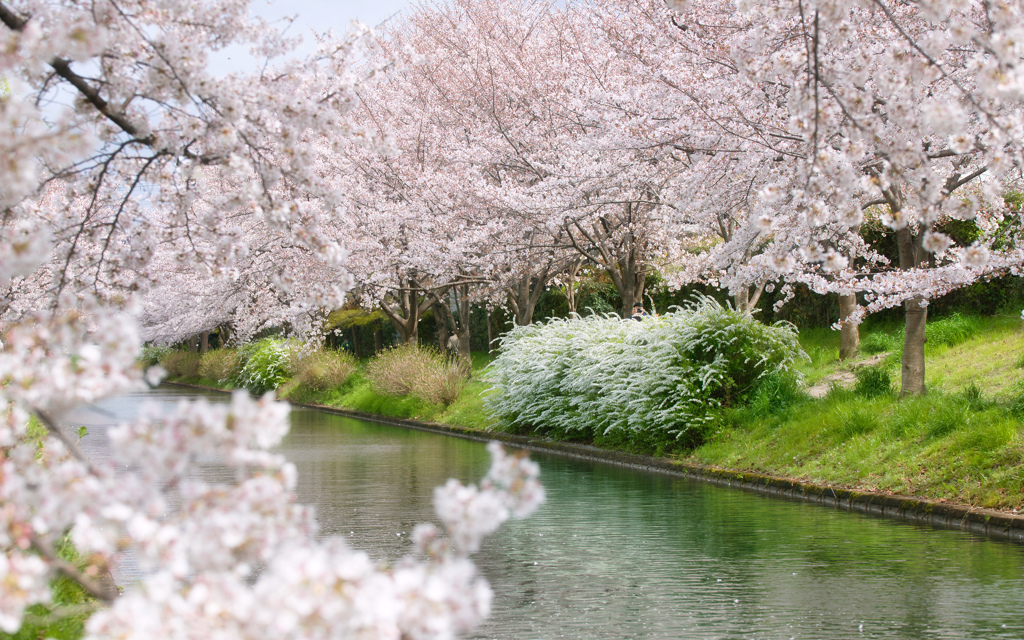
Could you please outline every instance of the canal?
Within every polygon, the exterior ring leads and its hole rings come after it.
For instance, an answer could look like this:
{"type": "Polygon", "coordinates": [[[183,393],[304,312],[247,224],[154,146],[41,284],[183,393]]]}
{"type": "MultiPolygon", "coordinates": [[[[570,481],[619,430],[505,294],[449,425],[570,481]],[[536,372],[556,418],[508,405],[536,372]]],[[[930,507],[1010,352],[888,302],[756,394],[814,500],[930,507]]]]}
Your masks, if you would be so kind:
{"type": "MultiPolygon", "coordinates": [[[[530,638],[825,639],[878,638],[901,639],[1024,638],[1024,546],[957,531],[938,530],[609,465],[537,453],[548,500],[532,518],[506,524],[474,559],[495,590],[494,612],[475,637],[525,640],[530,638]]],[[[299,469],[299,500],[315,505],[324,535],[342,535],[378,559],[398,558],[409,550],[408,536],[416,523],[433,520],[431,491],[450,477],[476,483],[490,464],[483,444],[458,438],[376,424],[308,410],[294,410],[292,431],[280,449],[299,469]]],[[[92,457],[103,458],[106,427],[132,418],[144,398],[171,405],[184,397],[226,401],[227,395],[162,388],[151,392],[111,399],[81,413],[74,421],[90,429],[82,448],[92,457]]]]}

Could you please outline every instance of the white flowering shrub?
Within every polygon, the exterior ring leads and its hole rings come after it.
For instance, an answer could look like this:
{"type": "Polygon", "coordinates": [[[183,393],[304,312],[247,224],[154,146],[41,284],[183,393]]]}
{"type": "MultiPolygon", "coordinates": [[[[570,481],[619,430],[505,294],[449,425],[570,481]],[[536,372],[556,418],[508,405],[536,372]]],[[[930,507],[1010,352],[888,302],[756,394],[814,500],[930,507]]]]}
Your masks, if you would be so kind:
{"type": "Polygon", "coordinates": [[[277,389],[288,377],[289,354],[285,342],[274,338],[266,338],[257,342],[242,346],[237,350],[238,362],[237,367],[230,376],[229,382],[237,387],[242,387],[258,394],[277,389]]]}
{"type": "Polygon", "coordinates": [[[719,408],[742,401],[765,376],[798,376],[791,366],[802,354],[794,327],[787,324],[765,325],[746,315],[723,307],[710,298],[702,298],[685,308],[679,308],[663,316],[624,321],[615,316],[588,316],[518,327],[501,338],[499,355],[487,373],[493,387],[486,400],[491,411],[512,430],[532,430],[557,437],[602,441],[611,439],[638,449],[658,448],[671,441],[693,444],[700,441],[720,416],[719,408]]]}

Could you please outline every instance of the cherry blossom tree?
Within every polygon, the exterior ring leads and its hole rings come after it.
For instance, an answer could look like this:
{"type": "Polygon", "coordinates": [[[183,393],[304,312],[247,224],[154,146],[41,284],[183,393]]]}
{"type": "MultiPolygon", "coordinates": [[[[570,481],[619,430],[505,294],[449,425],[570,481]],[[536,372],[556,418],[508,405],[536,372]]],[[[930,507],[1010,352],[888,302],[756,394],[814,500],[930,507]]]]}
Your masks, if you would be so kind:
{"type": "Polygon", "coordinates": [[[357,31],[343,40],[325,39],[310,60],[282,59],[290,43],[247,13],[247,3],[233,0],[199,2],[2,0],[0,4],[0,73],[12,86],[0,99],[0,116],[9,134],[0,139],[0,287],[4,291],[0,450],[0,630],[16,632],[28,604],[49,602],[49,581],[59,573],[73,578],[103,605],[87,623],[87,637],[271,637],[340,634],[362,637],[448,638],[469,631],[489,610],[490,592],[467,558],[503,520],[528,514],[544,498],[534,463],[492,447],[495,464],[478,488],[451,482],[435,492],[435,507],[443,528],[420,526],[411,556],[382,568],[338,539],[318,540],[312,511],[294,503],[295,469],[270,450],[287,431],[287,405],[237,392],[229,404],[184,403],[168,416],[147,408],[138,422],[112,432],[115,461],[104,465],[85,458],[59,425],[70,410],[112,394],[140,389],[138,295],[173,290],[166,301],[183,306],[189,287],[220,287],[231,296],[220,309],[207,299],[193,317],[175,308],[181,327],[157,327],[165,336],[206,327],[202,322],[229,313],[257,316],[254,323],[287,317],[338,304],[351,282],[343,270],[346,256],[332,229],[346,200],[323,169],[341,139],[379,147],[350,116],[358,87],[381,70],[368,33],[357,31]],[[211,76],[206,70],[208,53],[233,44],[248,45],[269,63],[254,75],[211,76]],[[121,594],[104,577],[129,547],[148,572],[121,594]],[[235,484],[207,484],[194,465],[213,456],[238,472],[235,484]],[[84,568],[59,559],[54,544],[67,533],[82,555],[84,568]],[[31,418],[50,433],[41,449],[24,437],[31,418]],[[253,293],[272,295],[272,302],[252,301],[253,293]],[[301,275],[319,270],[309,287],[301,275]]]}
{"type": "Polygon", "coordinates": [[[681,114],[700,114],[697,130],[718,136],[701,147],[714,157],[727,152],[762,155],[761,185],[745,216],[772,229],[773,262],[785,272],[807,272],[826,291],[866,295],[869,310],[903,303],[907,316],[907,341],[904,348],[903,394],[924,393],[923,341],[927,299],[998,269],[990,258],[998,251],[991,245],[954,246],[937,225],[944,217],[973,218],[984,202],[994,208],[1020,168],[1020,57],[1020,7],[1013,3],[889,4],[883,0],[830,2],[672,2],[669,7],[653,2],[636,2],[616,14],[597,3],[599,15],[631,20],[632,32],[650,51],[641,68],[660,81],[681,114]],[[842,277],[817,277],[814,273],[839,274],[852,264],[836,235],[840,224],[850,238],[863,216],[862,210],[878,203],[888,208],[884,221],[899,236],[900,257],[891,276],[881,272],[878,261],[868,260],[842,277]],[[981,188],[961,196],[964,187],[973,184],[981,188]]]}

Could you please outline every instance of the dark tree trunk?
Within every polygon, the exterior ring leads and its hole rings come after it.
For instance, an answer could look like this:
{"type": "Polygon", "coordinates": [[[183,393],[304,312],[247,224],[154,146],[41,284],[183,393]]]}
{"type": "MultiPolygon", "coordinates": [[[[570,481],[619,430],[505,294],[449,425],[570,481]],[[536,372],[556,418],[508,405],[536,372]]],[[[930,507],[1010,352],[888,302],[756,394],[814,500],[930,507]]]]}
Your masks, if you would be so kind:
{"type": "Polygon", "coordinates": [[[399,282],[401,289],[396,292],[390,301],[386,299],[381,301],[380,306],[399,334],[400,341],[404,344],[418,344],[418,328],[420,316],[430,307],[435,298],[427,295],[425,291],[416,289],[415,282],[411,279],[403,279],[399,282]]]}
{"type": "Polygon", "coordinates": [[[207,353],[209,350],[209,344],[210,332],[203,332],[200,337],[200,353],[207,353]]]}
{"type": "Polygon", "coordinates": [[[447,349],[450,330],[450,323],[449,318],[451,314],[446,312],[443,308],[443,300],[438,300],[433,306],[433,310],[437,328],[438,348],[441,352],[445,352],[447,349]]]}
{"type": "Polygon", "coordinates": [[[488,334],[488,347],[487,351],[490,352],[494,347],[494,341],[496,336],[494,334],[494,325],[492,313],[491,308],[487,308],[487,314],[486,319],[488,334]]]}
{"type": "Polygon", "coordinates": [[[437,296],[435,299],[439,308],[452,332],[458,337],[458,348],[459,356],[468,360],[471,356],[470,349],[470,314],[471,308],[469,298],[469,284],[460,284],[451,288],[448,293],[450,300],[437,296]],[[451,310],[455,307],[455,313],[451,310]]]}
{"type": "Polygon", "coordinates": [[[514,287],[509,287],[508,296],[509,305],[513,312],[516,325],[523,326],[531,324],[536,306],[550,278],[549,270],[546,266],[536,274],[526,274],[517,281],[514,287]]]}
{"type": "Polygon", "coordinates": [[[737,293],[733,297],[734,306],[735,310],[742,313],[749,314],[755,309],[764,290],[766,283],[762,282],[754,286],[753,293],[746,285],[737,293]]]}

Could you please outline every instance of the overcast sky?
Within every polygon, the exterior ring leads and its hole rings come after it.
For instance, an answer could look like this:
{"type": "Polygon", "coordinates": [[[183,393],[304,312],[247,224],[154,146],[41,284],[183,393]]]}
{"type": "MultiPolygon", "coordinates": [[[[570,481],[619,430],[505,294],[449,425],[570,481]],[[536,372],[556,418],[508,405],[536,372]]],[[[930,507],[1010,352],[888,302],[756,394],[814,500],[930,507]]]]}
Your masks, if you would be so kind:
{"type": "MultiPolygon", "coordinates": [[[[411,0],[253,0],[251,7],[253,13],[273,22],[287,16],[298,16],[286,33],[302,35],[304,45],[311,50],[313,41],[311,31],[324,32],[330,29],[339,37],[348,30],[353,19],[374,27],[410,6],[411,0]]],[[[213,57],[211,61],[211,68],[215,73],[247,69],[248,52],[241,48],[232,48],[213,57]]]]}

